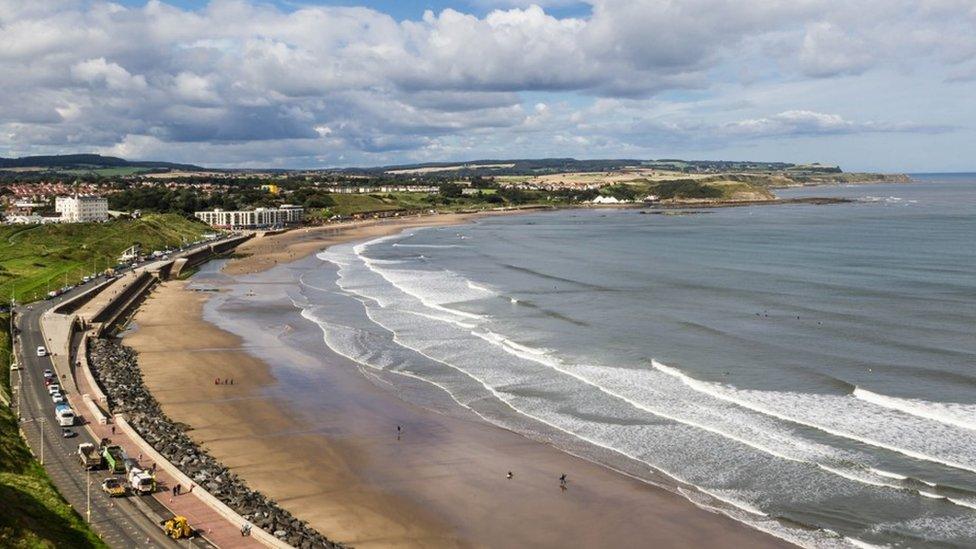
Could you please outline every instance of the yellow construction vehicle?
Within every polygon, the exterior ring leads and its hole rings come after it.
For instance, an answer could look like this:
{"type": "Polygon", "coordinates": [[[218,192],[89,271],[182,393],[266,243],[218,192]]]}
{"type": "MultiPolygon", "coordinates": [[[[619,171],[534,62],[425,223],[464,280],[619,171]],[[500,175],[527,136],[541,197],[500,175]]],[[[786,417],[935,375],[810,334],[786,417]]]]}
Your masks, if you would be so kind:
{"type": "Polygon", "coordinates": [[[110,477],[105,479],[101,485],[101,489],[111,497],[121,497],[126,495],[128,491],[123,479],[116,477],[110,477]]]}
{"type": "Polygon", "coordinates": [[[170,519],[163,522],[162,525],[165,534],[175,540],[183,539],[192,537],[194,532],[190,526],[186,517],[177,515],[170,519]]]}

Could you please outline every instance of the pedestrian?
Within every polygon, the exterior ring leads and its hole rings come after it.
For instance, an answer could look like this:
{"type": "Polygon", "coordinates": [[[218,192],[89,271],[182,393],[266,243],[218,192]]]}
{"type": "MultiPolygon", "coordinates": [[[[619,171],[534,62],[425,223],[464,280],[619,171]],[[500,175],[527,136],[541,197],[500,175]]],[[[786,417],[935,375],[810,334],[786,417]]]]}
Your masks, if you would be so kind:
{"type": "Polygon", "coordinates": [[[402,431],[402,427],[399,425],[398,424],[396,428],[397,436],[397,440],[400,440],[402,431]]]}
{"type": "Polygon", "coordinates": [[[142,454],[141,451],[138,455],[137,461],[140,462],[141,462],[142,458],[142,454]]]}
{"type": "Polygon", "coordinates": [[[111,427],[111,434],[114,435],[115,435],[115,427],[113,424],[111,427]]]}
{"type": "Polygon", "coordinates": [[[188,493],[192,493],[193,489],[194,489],[195,485],[191,483],[188,493]]]}
{"type": "Polygon", "coordinates": [[[173,486],[171,489],[172,496],[176,497],[176,486],[173,486]]]}
{"type": "Polygon", "coordinates": [[[175,495],[179,496],[180,494],[181,496],[182,488],[181,484],[177,484],[175,488],[175,495]]]}
{"type": "Polygon", "coordinates": [[[150,473],[154,475],[156,471],[157,464],[155,462],[151,465],[150,469],[150,473]]]}
{"type": "Polygon", "coordinates": [[[506,479],[511,480],[513,477],[514,476],[512,471],[508,471],[506,479]]]}
{"type": "Polygon", "coordinates": [[[560,484],[561,487],[565,487],[567,483],[567,476],[564,472],[559,478],[560,484]]]}
{"type": "Polygon", "coordinates": [[[220,381],[219,377],[215,377],[214,383],[215,385],[219,385],[220,381]]]}

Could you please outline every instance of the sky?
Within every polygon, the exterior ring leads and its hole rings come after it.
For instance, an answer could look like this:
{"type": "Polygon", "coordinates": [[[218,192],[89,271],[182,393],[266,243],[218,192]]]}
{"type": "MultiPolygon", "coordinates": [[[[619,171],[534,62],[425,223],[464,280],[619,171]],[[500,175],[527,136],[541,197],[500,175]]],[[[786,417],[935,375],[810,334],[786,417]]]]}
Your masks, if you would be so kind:
{"type": "Polygon", "coordinates": [[[369,166],[419,162],[543,157],[743,160],[835,163],[848,170],[899,171],[976,171],[976,0],[386,0],[120,0],[0,0],[0,157],[87,152],[127,157],[242,168],[369,166]]]}

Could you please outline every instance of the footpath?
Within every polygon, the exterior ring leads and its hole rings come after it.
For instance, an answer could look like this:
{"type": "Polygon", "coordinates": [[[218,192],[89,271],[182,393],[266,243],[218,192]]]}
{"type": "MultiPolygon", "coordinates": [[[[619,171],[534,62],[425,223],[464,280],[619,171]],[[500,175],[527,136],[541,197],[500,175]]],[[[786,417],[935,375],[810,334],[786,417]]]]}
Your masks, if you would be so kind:
{"type": "Polygon", "coordinates": [[[48,311],[41,318],[41,332],[50,349],[54,350],[54,365],[60,379],[68,382],[68,400],[76,414],[95,440],[107,439],[123,448],[129,457],[138,461],[141,468],[149,470],[155,466],[156,491],[152,496],[172,514],[185,516],[192,527],[209,542],[218,547],[264,547],[287,548],[291,546],[256,527],[252,528],[249,536],[242,536],[241,527],[248,522],[202,488],[196,485],[177,468],[160,455],[130,427],[122,415],[109,415],[107,399],[94,380],[87,361],[87,342],[89,337],[97,337],[143,294],[152,287],[147,268],[142,268],[118,278],[81,305],[77,311],[64,314],[48,311]],[[182,489],[181,495],[175,495],[173,489],[179,485],[182,489]]]}

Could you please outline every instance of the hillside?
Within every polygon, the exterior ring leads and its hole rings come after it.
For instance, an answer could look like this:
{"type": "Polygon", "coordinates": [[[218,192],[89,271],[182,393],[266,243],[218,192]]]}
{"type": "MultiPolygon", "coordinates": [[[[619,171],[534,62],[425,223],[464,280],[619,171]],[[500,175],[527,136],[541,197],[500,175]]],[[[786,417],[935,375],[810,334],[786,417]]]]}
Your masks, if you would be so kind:
{"type": "Polygon", "coordinates": [[[181,245],[183,241],[193,241],[211,230],[205,225],[174,214],[151,214],[135,220],[123,219],[100,223],[0,226],[0,296],[8,299],[13,291],[19,303],[41,298],[48,290],[77,282],[82,277],[115,265],[121,252],[137,242],[148,251],[181,245]]]}
{"type": "MultiPolygon", "coordinates": [[[[140,243],[148,250],[180,245],[183,239],[195,240],[210,229],[206,226],[174,214],[145,216],[137,220],[120,220],[99,224],[64,224],[33,226],[0,226],[0,294],[8,298],[13,290],[21,303],[41,296],[49,284],[60,286],[66,282],[73,283],[96,268],[100,270],[115,264],[118,254],[135,243],[140,243]]],[[[33,457],[20,436],[16,417],[8,405],[10,395],[9,376],[10,352],[9,315],[3,313],[0,317],[0,363],[5,373],[0,378],[0,528],[0,547],[56,547],[102,548],[107,547],[91,530],[81,517],[59,494],[43,468],[33,457]]]]}
{"type": "Polygon", "coordinates": [[[649,169],[689,174],[732,172],[746,172],[765,173],[791,170],[800,173],[842,173],[839,167],[816,164],[797,164],[781,162],[735,161],[705,161],[670,159],[650,160],[628,159],[590,159],[580,160],[572,158],[544,158],[540,159],[488,159],[463,162],[437,162],[349,169],[344,171],[351,173],[401,175],[413,176],[422,175],[468,176],[473,175],[494,176],[536,175],[566,173],[597,172],[642,169],[649,169]]]}
{"type": "Polygon", "coordinates": [[[0,158],[0,169],[19,168],[36,168],[57,169],[80,168],[137,168],[187,170],[197,171],[205,169],[195,165],[153,161],[131,161],[120,158],[95,154],[71,154],[67,155],[33,156],[15,158],[0,158]]]}
{"type": "Polygon", "coordinates": [[[662,202],[683,203],[694,203],[703,202],[708,203],[727,202],[766,201],[775,199],[774,194],[764,185],[744,178],[722,175],[699,178],[679,178],[658,180],[646,179],[622,182],[601,189],[601,194],[614,197],[621,200],[639,200],[650,195],[657,196],[662,202]]]}

